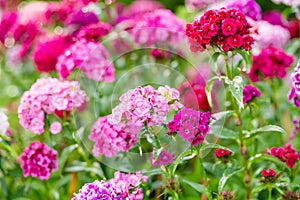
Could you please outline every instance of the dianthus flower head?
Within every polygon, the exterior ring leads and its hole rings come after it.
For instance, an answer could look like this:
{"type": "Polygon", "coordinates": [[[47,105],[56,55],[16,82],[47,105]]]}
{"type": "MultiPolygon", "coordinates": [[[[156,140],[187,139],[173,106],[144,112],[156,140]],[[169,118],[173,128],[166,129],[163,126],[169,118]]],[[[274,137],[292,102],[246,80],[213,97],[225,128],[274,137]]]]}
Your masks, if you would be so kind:
{"type": "Polygon", "coordinates": [[[59,111],[67,112],[79,107],[83,106],[86,100],[86,93],[80,89],[80,84],[76,81],[61,81],[57,79],[53,78],[40,78],[31,86],[30,90],[25,92],[22,97],[20,104],[18,108],[18,114],[20,123],[25,129],[30,130],[36,134],[42,134],[44,131],[44,122],[45,114],[53,114],[59,111]]]}
{"type": "Polygon", "coordinates": [[[293,57],[289,55],[286,54],[283,50],[272,47],[267,47],[269,48],[263,49],[261,51],[258,56],[253,56],[253,64],[250,71],[249,76],[250,80],[254,82],[256,82],[262,79],[273,78],[275,77],[284,78],[287,72],[286,70],[290,67],[293,62],[293,57]]]}
{"type": "Polygon", "coordinates": [[[97,180],[93,181],[95,182],[85,184],[79,191],[78,193],[73,196],[72,200],[123,200],[123,198],[116,192],[116,188],[113,187],[112,184],[106,182],[102,180],[101,182],[97,180]]]}
{"type": "Polygon", "coordinates": [[[300,155],[294,149],[290,144],[287,144],[282,147],[278,148],[277,147],[273,147],[269,150],[271,151],[266,151],[266,153],[271,155],[280,159],[281,161],[286,163],[287,167],[292,168],[296,165],[295,164],[299,159],[300,161],[300,155]]]}
{"type": "Polygon", "coordinates": [[[149,158],[151,162],[152,166],[157,166],[158,164],[161,165],[167,165],[173,162],[173,154],[165,150],[163,150],[159,155],[156,161],[153,161],[153,154],[151,154],[149,158]]]}
{"type": "Polygon", "coordinates": [[[114,173],[114,178],[112,178],[109,182],[115,189],[116,187],[116,191],[122,198],[127,199],[142,200],[144,196],[143,193],[142,188],[141,190],[140,185],[148,180],[148,177],[144,176],[139,172],[135,174],[125,174],[118,171],[114,173]]]}
{"type": "Polygon", "coordinates": [[[196,51],[202,51],[207,48],[208,45],[218,46],[224,51],[228,51],[238,49],[251,50],[254,40],[249,34],[250,25],[247,21],[245,16],[242,12],[237,9],[231,8],[229,9],[223,8],[216,10],[209,10],[204,13],[200,18],[196,20],[191,24],[186,24],[186,35],[189,40],[189,44],[191,44],[191,50],[195,52],[196,51]]]}
{"type": "Polygon", "coordinates": [[[130,126],[128,125],[120,130],[116,129],[116,127],[109,122],[108,119],[110,116],[111,115],[100,117],[94,125],[89,136],[89,139],[95,142],[92,152],[94,156],[98,156],[102,154],[106,156],[106,157],[110,157],[115,156],[119,152],[126,152],[137,142],[138,134],[141,128],[134,125],[130,126]]]}
{"type": "Polygon", "coordinates": [[[177,109],[182,106],[179,102],[179,94],[177,90],[167,87],[161,87],[157,90],[152,87],[148,85],[144,87],[138,86],[137,88],[130,90],[124,94],[120,98],[120,104],[115,107],[112,111],[112,115],[109,119],[110,123],[114,125],[120,129],[128,124],[134,124],[137,126],[141,127],[146,124],[147,126],[160,125],[166,120],[166,116],[170,111],[171,107],[177,109]]]}
{"type": "Polygon", "coordinates": [[[296,107],[300,107],[300,61],[299,59],[298,64],[295,68],[292,74],[291,75],[292,87],[289,96],[289,100],[293,100],[294,104],[296,107]]]}
{"type": "Polygon", "coordinates": [[[230,8],[236,8],[240,10],[242,12],[247,16],[251,17],[252,19],[257,20],[261,19],[262,15],[262,11],[259,5],[260,4],[257,4],[255,0],[229,0],[227,6],[225,7],[230,8]]]}
{"type": "Polygon", "coordinates": [[[33,142],[28,146],[30,147],[25,148],[23,152],[20,156],[21,164],[21,169],[22,167],[24,177],[32,176],[33,177],[37,177],[42,180],[47,180],[50,176],[52,171],[54,171],[58,169],[57,158],[57,152],[49,147],[47,145],[40,142],[33,142]]]}
{"type": "Polygon", "coordinates": [[[58,61],[56,65],[56,68],[59,74],[62,79],[66,79],[71,72],[77,67],[84,73],[85,73],[88,78],[98,81],[103,81],[110,82],[114,81],[114,68],[112,63],[109,59],[109,55],[108,52],[101,43],[98,43],[81,39],[71,46],[65,50],[63,54],[58,57],[58,61]]]}
{"type": "Polygon", "coordinates": [[[97,41],[101,38],[108,34],[112,28],[112,26],[103,22],[98,22],[98,23],[87,25],[89,26],[84,26],[79,30],[77,34],[77,38],[82,39],[84,38],[85,39],[88,41],[97,41]]]}
{"type": "Polygon", "coordinates": [[[184,21],[176,17],[170,10],[164,9],[158,9],[148,13],[142,15],[140,18],[136,19],[135,23],[130,32],[134,41],[140,45],[144,45],[148,46],[156,44],[157,45],[165,44],[168,46],[172,46],[176,44],[180,41],[184,39],[183,35],[184,31],[184,21]]]}
{"type": "Polygon", "coordinates": [[[191,108],[185,108],[185,106],[182,110],[178,111],[178,113],[174,115],[174,119],[167,124],[168,129],[171,130],[166,134],[176,134],[176,133],[180,136],[185,140],[189,142],[194,146],[195,146],[204,141],[204,138],[208,133],[210,129],[209,124],[210,120],[212,117],[210,113],[211,112],[200,112],[195,110],[191,108]]]}
{"type": "Polygon", "coordinates": [[[261,95],[260,91],[254,86],[252,85],[246,85],[245,87],[244,85],[243,92],[243,103],[245,104],[251,101],[255,98],[260,97],[261,95]]]}
{"type": "Polygon", "coordinates": [[[287,43],[288,43],[290,39],[290,35],[289,30],[279,25],[273,25],[266,21],[259,21],[257,22],[258,28],[258,34],[257,34],[253,36],[257,42],[260,48],[266,48],[271,46],[277,48],[284,48],[287,43]],[[273,33],[276,32],[276,34],[273,33]]]}
{"type": "Polygon", "coordinates": [[[263,170],[262,171],[262,176],[265,177],[274,177],[276,174],[275,170],[274,170],[270,168],[271,169],[263,170]]]}
{"type": "Polygon", "coordinates": [[[227,157],[232,153],[230,151],[225,149],[220,148],[215,150],[215,154],[217,158],[226,157],[227,157]]]}

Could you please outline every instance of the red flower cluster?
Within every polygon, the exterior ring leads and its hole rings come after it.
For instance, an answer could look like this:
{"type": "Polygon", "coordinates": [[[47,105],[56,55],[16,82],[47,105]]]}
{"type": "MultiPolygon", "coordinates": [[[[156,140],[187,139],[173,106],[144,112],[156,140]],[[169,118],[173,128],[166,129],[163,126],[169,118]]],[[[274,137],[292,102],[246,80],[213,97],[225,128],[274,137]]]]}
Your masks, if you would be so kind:
{"type": "Polygon", "coordinates": [[[274,177],[276,174],[275,170],[274,170],[270,168],[271,169],[263,170],[262,171],[262,176],[265,177],[274,177]]]}
{"type": "Polygon", "coordinates": [[[220,46],[223,51],[227,51],[235,49],[242,48],[246,50],[251,50],[254,40],[249,34],[250,25],[247,21],[243,13],[237,9],[232,8],[230,9],[223,8],[216,10],[207,10],[204,14],[199,20],[195,20],[192,24],[186,24],[186,34],[188,37],[191,51],[195,52],[198,51],[203,51],[209,44],[214,45],[220,46]]]}
{"type": "Polygon", "coordinates": [[[271,148],[269,153],[268,150],[266,153],[276,157],[280,159],[281,161],[286,163],[286,164],[289,168],[293,168],[295,166],[295,162],[299,160],[300,160],[300,156],[293,148],[290,144],[289,144],[279,148],[273,147],[271,148]]]}
{"type": "Polygon", "coordinates": [[[249,74],[249,77],[251,81],[255,82],[259,81],[260,77],[260,75],[262,75],[264,79],[269,78],[277,77],[281,78],[285,77],[286,73],[286,68],[290,67],[293,62],[293,57],[289,55],[286,54],[283,50],[272,47],[268,47],[268,48],[262,50],[259,55],[255,56],[253,56],[253,64],[249,74]]]}
{"type": "Polygon", "coordinates": [[[230,155],[232,153],[228,150],[223,149],[219,148],[221,149],[216,149],[215,152],[215,154],[217,158],[226,157],[230,155]]]}

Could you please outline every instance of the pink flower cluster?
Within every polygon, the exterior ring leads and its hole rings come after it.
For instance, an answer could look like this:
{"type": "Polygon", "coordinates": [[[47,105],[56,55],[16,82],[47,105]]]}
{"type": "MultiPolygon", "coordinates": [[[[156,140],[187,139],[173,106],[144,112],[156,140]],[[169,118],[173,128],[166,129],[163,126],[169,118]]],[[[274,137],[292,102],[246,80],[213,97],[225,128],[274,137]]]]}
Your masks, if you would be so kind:
{"type": "Polygon", "coordinates": [[[92,183],[88,183],[83,186],[79,191],[78,194],[74,194],[72,200],[101,200],[123,200],[123,198],[119,195],[117,194],[116,189],[116,188],[112,186],[113,185],[102,180],[101,182],[97,180],[96,180],[92,183]]]}
{"type": "Polygon", "coordinates": [[[93,126],[89,139],[95,142],[92,152],[94,156],[98,156],[103,154],[107,157],[115,156],[119,152],[127,152],[137,141],[137,137],[141,127],[132,126],[128,126],[119,131],[116,127],[109,122],[108,119],[110,116],[109,114],[108,116],[100,117],[97,122],[93,126]]]}
{"type": "Polygon", "coordinates": [[[143,177],[139,171],[135,174],[125,174],[118,171],[114,173],[114,178],[112,178],[109,182],[115,189],[116,187],[116,192],[120,194],[120,195],[123,199],[142,200],[144,196],[141,188],[138,187],[143,183],[141,182],[147,182],[148,178],[149,177],[144,176],[143,177]]]}
{"type": "Polygon", "coordinates": [[[56,65],[56,68],[61,78],[63,79],[67,78],[70,73],[77,67],[86,74],[88,78],[93,79],[97,81],[105,81],[110,82],[114,81],[114,69],[113,65],[109,59],[109,55],[107,51],[101,43],[96,43],[91,41],[87,41],[84,39],[78,41],[65,50],[63,54],[58,57],[58,61],[56,65]]]}
{"type": "Polygon", "coordinates": [[[259,55],[255,56],[253,56],[253,64],[250,71],[249,76],[250,80],[254,82],[256,82],[262,79],[272,78],[277,77],[281,78],[285,77],[286,73],[286,69],[290,67],[293,62],[293,57],[289,55],[286,54],[283,50],[272,47],[268,47],[268,48],[262,50],[259,55]]]}
{"type": "Polygon", "coordinates": [[[274,177],[276,174],[275,170],[274,170],[270,168],[271,169],[263,170],[262,171],[262,176],[265,177],[274,177]]]}
{"type": "Polygon", "coordinates": [[[210,120],[212,117],[210,113],[211,112],[200,112],[190,108],[185,108],[184,106],[184,108],[174,115],[174,119],[167,124],[168,129],[171,130],[166,134],[170,134],[169,135],[178,133],[178,135],[182,137],[185,140],[191,143],[191,145],[196,146],[204,141],[204,138],[208,133],[210,129],[209,124],[210,120]]]}
{"type": "Polygon", "coordinates": [[[128,125],[133,124],[136,126],[141,127],[146,124],[148,126],[156,125],[160,125],[166,120],[166,116],[170,111],[171,107],[176,110],[182,106],[179,102],[179,92],[175,89],[171,88],[167,86],[159,87],[158,90],[154,89],[153,87],[148,85],[144,87],[138,86],[137,88],[130,90],[126,93],[121,96],[120,99],[121,103],[112,110],[112,114],[109,120],[111,124],[116,125],[120,129],[128,125]]]}
{"type": "Polygon", "coordinates": [[[257,22],[258,28],[258,34],[256,35],[254,35],[255,40],[257,41],[260,48],[266,48],[272,46],[276,48],[284,48],[285,45],[289,42],[290,36],[289,30],[279,25],[273,25],[269,23],[266,21],[259,21],[257,22]],[[276,32],[276,34],[273,33],[276,32]]]}
{"type": "Polygon", "coordinates": [[[215,150],[215,154],[217,158],[226,157],[227,157],[232,153],[228,150],[226,150],[224,149],[220,148],[215,150]]]}
{"type": "Polygon", "coordinates": [[[245,16],[242,12],[238,10],[233,8],[229,9],[222,8],[217,10],[209,10],[204,13],[199,20],[195,20],[192,24],[186,24],[186,35],[188,36],[190,45],[191,51],[203,51],[209,45],[216,45],[221,47],[223,51],[227,51],[241,48],[247,50],[251,50],[254,40],[249,34],[250,25],[247,21],[245,16]]]}
{"type": "Polygon", "coordinates": [[[172,45],[177,43],[181,40],[183,40],[184,28],[184,21],[176,17],[170,10],[164,9],[158,9],[148,13],[142,15],[140,18],[136,19],[135,23],[130,32],[132,36],[134,41],[138,44],[143,45],[147,45],[149,46],[155,44],[159,44],[164,43],[162,44],[172,45]]]}
{"type": "Polygon", "coordinates": [[[151,154],[149,158],[152,165],[153,166],[157,166],[158,164],[161,165],[167,165],[173,162],[173,154],[165,150],[163,150],[159,155],[156,161],[153,161],[153,154],[151,154]]]}
{"type": "Polygon", "coordinates": [[[253,100],[254,98],[262,96],[261,95],[261,94],[259,90],[254,86],[252,85],[246,85],[245,87],[244,85],[243,92],[243,103],[245,104],[253,100]]]}
{"type": "Polygon", "coordinates": [[[186,5],[188,9],[193,10],[198,10],[207,8],[209,5],[222,1],[220,0],[185,0],[185,5],[186,5]]]}
{"type": "Polygon", "coordinates": [[[296,107],[300,107],[300,59],[298,62],[297,68],[296,66],[291,76],[292,86],[289,96],[289,100],[293,100],[296,107]]]}
{"type": "Polygon", "coordinates": [[[44,131],[44,120],[46,114],[53,114],[58,111],[70,111],[75,108],[79,108],[83,106],[85,102],[86,94],[80,87],[79,83],[75,81],[60,81],[54,78],[40,78],[31,86],[30,90],[25,92],[22,97],[20,104],[18,108],[18,115],[20,120],[20,124],[26,129],[30,130],[36,134],[42,134],[44,131]]]}
{"type": "Polygon", "coordinates": [[[20,155],[21,165],[21,169],[22,167],[24,177],[32,176],[33,177],[37,177],[42,180],[47,180],[50,176],[52,171],[54,171],[58,169],[57,158],[57,152],[49,147],[47,145],[40,142],[32,142],[29,146],[29,147],[24,149],[23,153],[20,155]]]}
{"type": "Polygon", "coordinates": [[[157,9],[163,8],[163,7],[158,1],[146,0],[140,0],[138,1],[133,1],[132,4],[131,4],[123,9],[121,13],[121,18],[126,18],[137,19],[143,15],[143,14],[151,12],[157,9]]]}
{"type": "Polygon", "coordinates": [[[261,19],[262,15],[262,11],[258,3],[257,4],[255,0],[230,0],[229,2],[228,0],[227,8],[236,8],[238,9],[246,15],[250,17],[255,20],[257,20],[261,19]]]}
{"type": "Polygon", "coordinates": [[[286,164],[289,168],[293,168],[295,166],[295,162],[299,160],[300,160],[300,156],[294,149],[290,144],[288,144],[284,146],[279,148],[275,147],[273,147],[269,150],[271,151],[266,151],[266,153],[276,157],[280,159],[281,161],[286,163],[286,164]]]}

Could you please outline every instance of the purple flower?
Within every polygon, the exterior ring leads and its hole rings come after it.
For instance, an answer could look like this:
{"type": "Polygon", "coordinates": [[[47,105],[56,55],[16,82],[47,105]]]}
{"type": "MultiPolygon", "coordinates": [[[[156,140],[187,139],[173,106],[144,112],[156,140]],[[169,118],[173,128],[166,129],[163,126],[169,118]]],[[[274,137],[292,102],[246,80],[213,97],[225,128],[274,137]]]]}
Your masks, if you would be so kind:
{"type": "Polygon", "coordinates": [[[29,147],[24,149],[23,153],[20,155],[21,165],[21,169],[22,167],[24,177],[32,176],[33,177],[37,177],[42,180],[47,180],[50,176],[52,171],[54,171],[58,169],[57,158],[57,152],[49,147],[47,145],[40,142],[32,142],[29,146],[29,147]]]}
{"type": "Polygon", "coordinates": [[[256,3],[255,0],[230,0],[228,4],[227,5],[228,8],[236,8],[238,9],[246,15],[250,17],[255,20],[257,20],[261,19],[262,15],[262,11],[259,5],[259,4],[256,3]]]}
{"type": "Polygon", "coordinates": [[[57,121],[53,122],[50,126],[50,132],[53,134],[57,134],[61,132],[62,130],[62,125],[58,122],[57,121]]]}
{"type": "Polygon", "coordinates": [[[258,97],[262,96],[261,95],[260,91],[254,86],[250,85],[246,85],[245,87],[244,85],[243,92],[243,103],[245,104],[249,102],[255,98],[258,97]]]}
{"type": "Polygon", "coordinates": [[[122,200],[123,198],[119,195],[117,194],[116,189],[113,185],[102,180],[101,182],[97,180],[96,180],[92,183],[88,183],[83,186],[76,195],[75,193],[74,196],[72,199],[73,200],[122,200]]]}
{"type": "Polygon", "coordinates": [[[289,100],[293,100],[296,107],[300,107],[300,59],[298,62],[297,68],[296,66],[291,76],[292,86],[289,96],[289,100]]]}

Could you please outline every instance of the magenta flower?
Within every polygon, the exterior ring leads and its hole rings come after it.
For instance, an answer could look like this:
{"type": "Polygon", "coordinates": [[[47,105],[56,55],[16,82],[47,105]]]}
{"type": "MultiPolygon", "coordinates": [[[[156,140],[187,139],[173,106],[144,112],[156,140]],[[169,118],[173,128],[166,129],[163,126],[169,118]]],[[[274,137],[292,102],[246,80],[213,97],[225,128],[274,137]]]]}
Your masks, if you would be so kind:
{"type": "Polygon", "coordinates": [[[37,177],[42,180],[47,180],[50,176],[52,171],[54,171],[58,169],[57,158],[57,152],[49,147],[47,145],[40,142],[32,142],[29,146],[29,147],[24,149],[23,153],[20,155],[21,165],[21,169],[22,167],[24,177],[32,176],[33,177],[37,177]]]}
{"type": "Polygon", "coordinates": [[[180,136],[185,140],[190,142],[192,144],[191,145],[195,146],[204,141],[204,138],[208,133],[210,129],[209,124],[210,120],[212,117],[210,113],[208,112],[199,112],[193,109],[184,107],[184,108],[174,115],[174,119],[167,124],[168,129],[171,131],[166,134],[176,134],[176,133],[180,136]]]}
{"type": "Polygon", "coordinates": [[[271,169],[263,170],[262,171],[262,176],[265,177],[274,177],[276,174],[275,170],[274,170],[270,168],[271,169]]]}
{"type": "Polygon", "coordinates": [[[33,59],[35,63],[37,70],[41,72],[47,72],[55,70],[55,67],[57,62],[58,56],[62,54],[66,48],[70,46],[73,42],[71,37],[69,36],[55,36],[57,37],[50,38],[45,41],[42,41],[42,40],[38,43],[33,51],[33,59]]]}
{"type": "Polygon", "coordinates": [[[115,188],[109,183],[104,182],[106,181],[99,181],[97,180],[92,183],[88,183],[83,186],[76,195],[75,193],[74,196],[72,199],[73,200],[123,200],[123,198],[119,195],[117,193],[115,188]]]}
{"type": "Polygon", "coordinates": [[[286,70],[290,67],[293,62],[293,57],[289,55],[288,55],[282,50],[273,47],[269,47],[267,48],[262,50],[259,55],[255,56],[253,56],[253,64],[249,74],[249,77],[251,81],[256,82],[263,79],[278,77],[280,78],[284,78],[287,72],[286,70]]]}
{"type": "Polygon", "coordinates": [[[112,28],[113,27],[109,24],[103,23],[104,22],[100,22],[92,24],[91,24],[87,26],[82,27],[78,32],[77,34],[77,38],[81,39],[85,39],[88,41],[97,41],[101,38],[108,34],[112,28]]]}
{"type": "Polygon", "coordinates": [[[221,2],[221,0],[185,0],[185,5],[186,5],[188,9],[193,10],[199,10],[207,8],[208,6],[213,4],[216,3],[221,2]]]}
{"type": "Polygon", "coordinates": [[[131,147],[137,142],[137,137],[141,127],[133,126],[128,126],[119,131],[116,127],[109,122],[108,119],[110,116],[109,114],[108,116],[100,117],[97,122],[93,126],[89,139],[95,142],[92,152],[94,156],[98,156],[102,154],[106,156],[106,157],[110,157],[115,156],[119,152],[128,152],[131,147]]]}
{"type": "Polygon", "coordinates": [[[227,7],[230,8],[236,8],[238,9],[246,15],[250,17],[255,20],[257,20],[261,19],[262,15],[262,11],[259,5],[260,4],[257,4],[255,0],[230,0],[232,1],[228,1],[227,7]]]}
{"type": "Polygon", "coordinates": [[[249,35],[250,25],[247,21],[245,16],[242,12],[238,10],[233,8],[229,9],[222,8],[217,10],[209,10],[204,13],[200,18],[196,20],[191,24],[186,24],[186,30],[185,34],[189,39],[190,48],[193,52],[205,50],[208,45],[216,45],[222,48],[223,51],[227,51],[241,48],[247,50],[251,50],[254,42],[254,39],[249,35]]]}
{"type": "Polygon", "coordinates": [[[277,147],[273,147],[269,150],[271,151],[266,151],[266,153],[271,155],[280,159],[281,161],[286,163],[287,167],[292,168],[296,165],[295,164],[299,159],[300,161],[300,155],[294,149],[290,144],[287,144],[282,147],[278,148],[277,147]]]}
{"type": "Polygon", "coordinates": [[[44,122],[45,114],[53,114],[59,111],[63,111],[67,112],[72,110],[75,108],[79,108],[84,105],[86,96],[86,94],[80,87],[79,83],[75,81],[60,81],[54,78],[46,78],[48,79],[40,78],[31,86],[30,90],[25,92],[22,97],[20,104],[18,108],[18,114],[20,123],[25,129],[30,130],[36,134],[42,134],[44,131],[44,122]]]}
{"type": "Polygon", "coordinates": [[[232,153],[228,150],[226,150],[224,149],[220,148],[215,150],[215,154],[217,158],[226,157],[227,157],[232,153]]]}
{"type": "Polygon", "coordinates": [[[152,165],[153,166],[157,166],[158,164],[161,165],[167,165],[173,162],[173,154],[167,151],[163,150],[159,155],[156,161],[153,162],[153,154],[151,154],[149,158],[152,165]]]}
{"type": "Polygon", "coordinates": [[[59,74],[62,79],[66,79],[73,70],[77,67],[86,74],[88,78],[93,79],[97,81],[103,81],[110,82],[114,81],[114,68],[112,63],[109,59],[109,54],[102,44],[90,41],[86,41],[85,39],[81,39],[71,46],[65,50],[63,54],[58,57],[58,61],[56,65],[56,68],[59,74]]]}
{"type": "Polygon", "coordinates": [[[300,107],[300,75],[300,61],[299,59],[298,64],[295,68],[292,74],[291,75],[292,87],[289,96],[289,100],[293,100],[296,107],[300,107]]]}
{"type": "Polygon", "coordinates": [[[246,85],[245,87],[244,85],[243,92],[243,103],[245,104],[253,100],[254,98],[262,96],[261,95],[261,94],[259,90],[254,86],[250,85],[246,85]]]}

